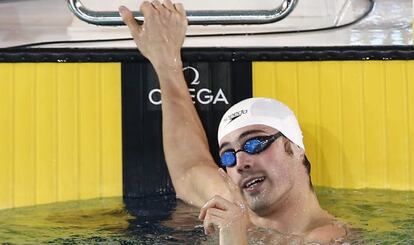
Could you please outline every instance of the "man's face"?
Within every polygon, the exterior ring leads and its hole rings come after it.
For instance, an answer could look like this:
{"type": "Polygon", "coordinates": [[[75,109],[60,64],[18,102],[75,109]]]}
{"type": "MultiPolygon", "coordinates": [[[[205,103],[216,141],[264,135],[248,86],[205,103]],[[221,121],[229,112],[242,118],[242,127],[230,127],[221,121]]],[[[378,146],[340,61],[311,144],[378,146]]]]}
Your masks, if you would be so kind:
{"type": "MultiPolygon", "coordinates": [[[[227,168],[227,172],[234,182],[239,186],[241,191],[252,210],[260,215],[265,215],[279,206],[288,195],[289,191],[293,188],[295,170],[293,162],[297,160],[294,155],[287,154],[284,147],[284,143],[287,139],[281,136],[266,149],[258,154],[250,155],[248,153],[241,151],[236,154],[237,165],[227,168]]],[[[220,154],[227,150],[237,150],[242,149],[245,142],[250,139],[261,136],[269,136],[277,133],[277,130],[267,126],[261,125],[253,125],[241,128],[225,136],[220,143],[220,154]]]]}

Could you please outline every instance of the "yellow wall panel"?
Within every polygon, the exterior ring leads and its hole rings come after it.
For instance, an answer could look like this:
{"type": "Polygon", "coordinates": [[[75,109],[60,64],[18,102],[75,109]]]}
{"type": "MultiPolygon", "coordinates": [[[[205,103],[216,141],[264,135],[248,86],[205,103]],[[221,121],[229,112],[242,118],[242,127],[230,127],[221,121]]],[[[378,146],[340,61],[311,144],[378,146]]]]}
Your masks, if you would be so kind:
{"type": "Polygon", "coordinates": [[[56,66],[57,72],[57,111],[57,130],[59,134],[57,141],[57,194],[58,201],[76,200],[79,199],[79,147],[80,149],[78,128],[79,128],[78,116],[80,108],[78,107],[79,93],[78,69],[81,64],[70,64],[60,65],[56,66]]]}
{"type": "Polygon", "coordinates": [[[79,108],[83,108],[79,112],[79,133],[80,137],[79,141],[80,147],[79,157],[80,163],[79,175],[80,197],[82,199],[99,196],[100,180],[99,172],[100,168],[100,162],[99,147],[101,135],[100,134],[100,126],[99,117],[101,110],[99,102],[100,83],[99,81],[98,64],[85,64],[79,68],[79,108]]]}
{"type": "MultiPolygon", "coordinates": [[[[278,96],[283,101],[289,102],[292,106],[292,110],[298,111],[298,102],[299,100],[297,90],[298,92],[298,76],[296,76],[296,71],[294,76],[292,76],[292,72],[297,70],[298,67],[296,63],[292,62],[287,62],[285,63],[280,63],[276,65],[275,76],[277,80],[283,80],[288,79],[286,80],[290,82],[273,85],[278,96]]],[[[269,86],[272,83],[268,83],[269,86]]]]}
{"type": "Polygon", "coordinates": [[[410,62],[406,63],[407,85],[407,99],[408,107],[407,105],[408,123],[408,142],[409,162],[412,163],[408,165],[409,187],[412,190],[414,190],[414,83],[411,81],[414,81],[414,62],[410,62]]]}
{"type": "Polygon", "coordinates": [[[306,150],[312,164],[312,176],[314,184],[326,186],[346,188],[386,188],[402,190],[414,190],[414,168],[413,164],[414,140],[413,118],[414,104],[414,65],[414,61],[329,61],[325,62],[257,62],[253,64],[253,78],[254,96],[268,96],[276,98],[289,105],[296,113],[304,132],[306,150]]]}
{"type": "Polygon", "coordinates": [[[342,141],[341,110],[341,79],[342,77],[340,72],[341,70],[341,64],[336,62],[325,62],[320,64],[319,86],[320,92],[320,123],[319,127],[320,133],[320,141],[317,142],[317,147],[320,153],[320,157],[312,162],[311,163],[313,168],[312,172],[318,171],[319,175],[312,174],[314,177],[314,184],[331,183],[331,187],[339,187],[343,186],[343,175],[337,170],[342,168],[342,162],[340,141],[342,141]]]}
{"type": "MultiPolygon", "coordinates": [[[[274,70],[276,69],[275,64],[271,62],[264,62],[260,63],[260,68],[263,72],[259,73],[255,73],[253,74],[254,78],[261,81],[273,81],[277,79],[275,76],[279,74],[281,74],[274,70]]],[[[255,93],[259,94],[264,97],[271,97],[274,92],[275,92],[275,86],[279,85],[276,83],[268,83],[264,82],[264,84],[258,84],[253,83],[252,85],[253,89],[253,93],[255,93]]],[[[259,63],[253,63],[253,67],[258,64],[259,63]]]]}
{"type": "Polygon", "coordinates": [[[36,176],[38,177],[36,183],[37,203],[41,204],[46,203],[57,202],[56,185],[56,138],[57,134],[56,129],[56,84],[55,73],[56,65],[46,64],[39,64],[35,66],[36,72],[36,86],[35,90],[36,98],[35,102],[36,128],[35,130],[36,138],[35,146],[37,147],[36,152],[37,152],[35,160],[36,164],[36,176]]]}
{"type": "Polygon", "coordinates": [[[13,161],[14,163],[14,115],[13,117],[14,100],[13,96],[14,92],[13,75],[14,77],[14,66],[10,64],[3,65],[0,65],[0,134],[0,154],[1,158],[0,165],[0,209],[14,207],[14,193],[13,189],[14,177],[13,175],[14,171],[13,161]]]}
{"type": "Polygon", "coordinates": [[[121,130],[112,130],[115,128],[121,129],[122,125],[122,119],[121,110],[119,110],[119,106],[121,103],[121,88],[118,84],[112,83],[121,77],[121,69],[116,66],[109,67],[103,70],[101,65],[100,75],[101,73],[101,108],[103,108],[101,112],[101,144],[100,148],[101,152],[105,152],[105,156],[101,155],[101,195],[110,196],[115,196],[122,192],[122,181],[118,181],[122,179],[122,170],[116,163],[122,162],[121,155],[118,153],[122,152],[122,147],[119,142],[122,140],[121,130]]]}
{"type": "Polygon", "coordinates": [[[364,71],[364,123],[364,133],[366,140],[365,148],[366,182],[366,186],[369,187],[381,186],[385,188],[387,174],[386,145],[386,132],[385,109],[386,104],[385,93],[385,71],[384,69],[386,64],[380,61],[369,62],[363,63],[364,71]]]}
{"type": "MultiPolygon", "coordinates": [[[[304,143],[305,145],[307,156],[311,162],[315,162],[319,157],[318,147],[306,148],[306,145],[311,145],[316,146],[320,139],[320,135],[317,127],[319,120],[319,72],[317,63],[309,62],[304,62],[297,66],[296,75],[298,82],[297,89],[298,107],[296,113],[298,120],[300,120],[303,126],[304,143]],[[309,101],[315,102],[309,105],[309,101]]],[[[320,171],[315,171],[314,175],[317,180],[320,176],[320,171]]]]}
{"type": "Polygon", "coordinates": [[[14,74],[14,84],[15,88],[14,103],[14,152],[14,204],[17,206],[24,206],[36,203],[36,151],[36,147],[35,143],[38,136],[35,131],[36,126],[35,103],[36,69],[34,65],[21,63],[15,65],[14,74]]]}
{"type": "Polygon", "coordinates": [[[0,132],[2,136],[0,140],[0,185],[0,208],[7,208],[62,201],[122,195],[121,108],[121,87],[120,64],[61,64],[53,63],[0,64],[0,115],[1,123],[0,132]]]}
{"type": "Polygon", "coordinates": [[[342,120],[341,124],[342,138],[341,142],[342,146],[342,168],[340,172],[343,176],[343,185],[340,187],[353,186],[363,186],[363,179],[365,179],[365,164],[352,164],[356,162],[364,163],[364,158],[365,144],[363,130],[363,119],[364,115],[363,100],[363,75],[362,64],[357,62],[343,62],[341,65],[341,101],[342,109],[341,107],[342,120]]]}
{"type": "Polygon", "coordinates": [[[407,189],[409,182],[408,176],[409,166],[407,163],[409,161],[408,134],[408,112],[407,83],[405,62],[401,61],[395,61],[387,65],[385,70],[386,92],[386,124],[387,128],[386,132],[387,142],[387,174],[390,189],[407,189]]]}

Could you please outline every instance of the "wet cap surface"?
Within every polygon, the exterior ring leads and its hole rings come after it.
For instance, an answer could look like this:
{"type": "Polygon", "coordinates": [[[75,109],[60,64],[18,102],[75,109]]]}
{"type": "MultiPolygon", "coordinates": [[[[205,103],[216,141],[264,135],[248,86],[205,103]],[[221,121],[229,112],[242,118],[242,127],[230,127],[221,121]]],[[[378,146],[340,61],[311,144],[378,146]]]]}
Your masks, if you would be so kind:
{"type": "Polygon", "coordinates": [[[265,125],[276,129],[284,134],[291,141],[303,149],[305,149],[303,142],[302,132],[295,116],[292,110],[284,104],[274,99],[266,98],[249,98],[234,105],[224,114],[219,125],[218,138],[219,143],[226,135],[240,128],[252,125],[265,125]]]}

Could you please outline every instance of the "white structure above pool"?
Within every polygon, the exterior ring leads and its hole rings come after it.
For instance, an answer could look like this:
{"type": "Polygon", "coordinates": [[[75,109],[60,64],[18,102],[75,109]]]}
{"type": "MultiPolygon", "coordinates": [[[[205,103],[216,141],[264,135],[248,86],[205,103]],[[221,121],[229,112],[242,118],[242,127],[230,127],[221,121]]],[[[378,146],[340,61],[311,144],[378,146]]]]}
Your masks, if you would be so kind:
{"type": "MultiPolygon", "coordinates": [[[[371,5],[371,0],[298,0],[298,4],[288,17],[275,23],[258,25],[233,25],[189,26],[188,35],[218,34],[217,36],[201,37],[187,37],[184,47],[287,47],[302,46],[395,45],[412,45],[412,0],[374,0],[375,6],[369,15],[357,23],[341,28],[300,33],[300,31],[312,29],[321,29],[329,27],[340,26],[354,21],[368,11],[371,5]],[[268,33],[264,35],[245,35],[251,33],[268,33]],[[230,33],[237,33],[241,35],[225,36],[230,33]],[[290,33],[276,33],[281,31],[290,33]]],[[[29,43],[59,41],[123,38],[129,38],[129,33],[124,26],[118,27],[96,26],[88,24],[76,18],[69,10],[65,1],[35,0],[0,0],[0,47],[7,47],[29,43]]],[[[237,0],[221,1],[217,0],[203,1],[182,0],[189,11],[196,10],[258,10],[275,8],[281,4],[283,0],[263,0],[259,1],[237,0]]],[[[87,8],[98,11],[115,11],[121,3],[137,11],[140,1],[130,0],[106,0],[104,5],[102,0],[82,0],[87,8]]],[[[133,41],[119,41],[117,42],[94,42],[90,43],[49,45],[48,47],[88,47],[111,48],[134,48],[133,41]]]]}

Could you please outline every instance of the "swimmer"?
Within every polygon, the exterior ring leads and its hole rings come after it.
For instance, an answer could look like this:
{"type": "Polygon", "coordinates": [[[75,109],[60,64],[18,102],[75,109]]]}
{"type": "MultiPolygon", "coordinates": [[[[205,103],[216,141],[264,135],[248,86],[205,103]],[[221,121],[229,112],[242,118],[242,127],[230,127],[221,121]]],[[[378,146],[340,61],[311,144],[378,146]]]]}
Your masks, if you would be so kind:
{"type": "Polygon", "coordinates": [[[216,164],[210,152],[206,135],[193,103],[182,71],[181,48],[184,42],[188,23],[183,5],[166,0],[162,3],[156,0],[152,2],[143,2],[140,7],[144,20],[142,26],[136,22],[130,10],[122,6],[119,10],[139,50],[152,64],[157,74],[162,92],[162,118],[164,154],[177,197],[190,204],[201,207],[200,214],[206,233],[213,233],[218,227],[221,244],[247,244],[247,229],[252,226],[275,230],[280,233],[301,237],[303,242],[330,243],[347,235],[344,225],[338,225],[334,217],[320,207],[310,179],[310,164],[306,156],[300,127],[294,114],[287,106],[276,100],[265,98],[251,98],[240,102],[230,108],[224,115],[220,123],[218,132],[220,163],[216,164]],[[218,164],[226,172],[219,170],[218,164]]]}

